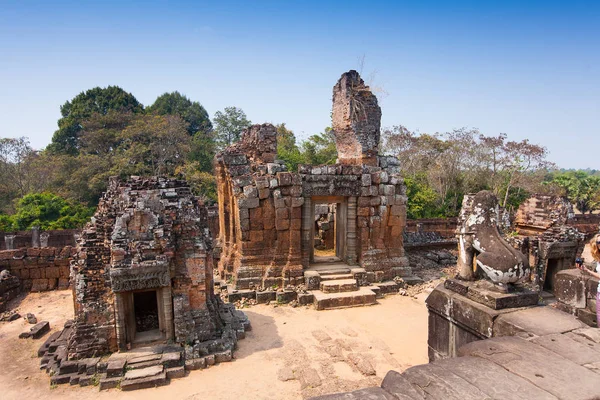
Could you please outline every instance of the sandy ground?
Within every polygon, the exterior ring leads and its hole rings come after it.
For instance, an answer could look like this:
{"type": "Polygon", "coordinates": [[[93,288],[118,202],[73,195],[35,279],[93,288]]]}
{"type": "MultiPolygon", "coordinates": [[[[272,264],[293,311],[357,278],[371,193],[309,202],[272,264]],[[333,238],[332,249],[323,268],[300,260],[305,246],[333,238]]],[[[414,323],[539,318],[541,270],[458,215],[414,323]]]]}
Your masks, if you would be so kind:
{"type": "MultiPolygon", "coordinates": [[[[322,394],[355,389],[379,384],[389,369],[402,370],[414,365],[427,362],[427,311],[424,304],[426,293],[421,293],[416,298],[394,295],[381,300],[375,306],[317,312],[314,308],[264,305],[244,309],[251,321],[253,329],[239,345],[233,362],[220,364],[205,370],[192,371],[186,378],[174,380],[168,386],[130,392],[121,392],[116,389],[100,392],[97,387],[61,386],[50,388],[48,375],[39,370],[39,360],[36,356],[37,349],[44,340],[18,339],[18,334],[31,327],[22,319],[0,325],[0,398],[5,400],[29,398],[60,399],[186,399],[190,400],[211,399],[300,399],[322,394]],[[359,371],[368,372],[361,360],[374,367],[376,375],[368,376],[359,371]],[[358,368],[352,360],[358,361],[358,368]]],[[[18,309],[21,314],[32,312],[41,320],[49,320],[54,332],[73,314],[71,291],[54,291],[28,295],[19,301],[18,309]]]]}

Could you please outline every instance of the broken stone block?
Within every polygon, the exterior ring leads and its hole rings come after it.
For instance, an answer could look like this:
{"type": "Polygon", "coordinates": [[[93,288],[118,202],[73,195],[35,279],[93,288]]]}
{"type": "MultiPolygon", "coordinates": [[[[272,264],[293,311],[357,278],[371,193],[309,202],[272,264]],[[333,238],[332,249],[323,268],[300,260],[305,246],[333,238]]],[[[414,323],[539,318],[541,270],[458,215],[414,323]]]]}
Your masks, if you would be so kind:
{"type": "Polygon", "coordinates": [[[42,321],[33,326],[28,332],[24,332],[19,335],[19,338],[30,338],[37,339],[41,337],[50,330],[50,325],[48,321],[42,321]]]}
{"type": "Polygon", "coordinates": [[[36,324],[37,323],[37,319],[34,314],[31,313],[27,313],[25,317],[25,319],[28,323],[32,324],[36,324]]]}
{"type": "Polygon", "coordinates": [[[287,290],[280,291],[276,293],[276,301],[279,303],[288,303],[294,300],[296,300],[297,296],[297,293],[293,290],[289,290],[285,289],[287,290]]]}
{"type": "Polygon", "coordinates": [[[118,359],[116,360],[110,361],[108,362],[106,372],[107,378],[122,377],[124,374],[124,369],[126,364],[126,360],[124,359],[118,359]]]}
{"type": "Polygon", "coordinates": [[[167,379],[174,379],[181,378],[185,377],[185,369],[182,365],[177,367],[168,368],[167,367],[166,372],[167,379]]]}

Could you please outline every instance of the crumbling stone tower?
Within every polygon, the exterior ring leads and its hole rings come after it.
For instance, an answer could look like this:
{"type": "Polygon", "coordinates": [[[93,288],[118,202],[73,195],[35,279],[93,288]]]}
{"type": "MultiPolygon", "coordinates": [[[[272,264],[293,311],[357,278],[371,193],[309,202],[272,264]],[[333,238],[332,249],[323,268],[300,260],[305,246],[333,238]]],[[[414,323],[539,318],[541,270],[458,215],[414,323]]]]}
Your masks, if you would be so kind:
{"type": "Polygon", "coordinates": [[[333,111],[332,115],[333,131],[336,138],[336,145],[338,153],[338,162],[342,164],[378,166],[378,148],[380,137],[380,129],[381,111],[376,97],[360,77],[357,71],[351,70],[343,75],[334,87],[333,94],[333,111]]]}
{"type": "Polygon", "coordinates": [[[339,159],[337,164],[320,166],[300,165],[297,173],[287,171],[282,161],[276,160],[277,144],[275,127],[270,124],[254,125],[244,132],[240,141],[216,155],[215,162],[218,184],[220,231],[219,241],[222,251],[219,267],[220,274],[238,289],[293,285],[304,283],[310,288],[319,287],[318,273],[309,273],[315,261],[313,245],[315,213],[315,204],[335,203],[336,258],[344,265],[365,268],[354,275],[360,283],[379,282],[410,273],[403,247],[403,231],[406,219],[406,189],[400,174],[397,158],[378,155],[381,111],[376,98],[355,71],[349,71],[340,78],[333,91],[333,127],[339,159]]]}
{"type": "Polygon", "coordinates": [[[233,350],[237,339],[236,330],[243,330],[243,314],[224,304],[213,292],[213,271],[212,242],[207,226],[207,209],[200,205],[184,181],[162,178],[147,178],[133,177],[127,182],[111,179],[108,190],[104,195],[92,220],[83,231],[72,266],[72,273],[75,308],[75,321],[68,345],[69,358],[85,358],[125,349],[144,342],[167,341],[186,346],[186,359],[211,352],[199,350],[205,345],[214,351],[233,350]]]}

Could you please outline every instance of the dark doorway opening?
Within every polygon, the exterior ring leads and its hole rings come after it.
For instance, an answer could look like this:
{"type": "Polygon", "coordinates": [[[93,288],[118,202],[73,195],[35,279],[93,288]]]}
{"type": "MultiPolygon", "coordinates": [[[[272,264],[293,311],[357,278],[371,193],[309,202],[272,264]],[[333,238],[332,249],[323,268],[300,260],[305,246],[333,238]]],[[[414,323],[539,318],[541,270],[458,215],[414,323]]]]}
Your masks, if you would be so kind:
{"type": "Polygon", "coordinates": [[[559,259],[548,259],[548,260],[544,282],[544,290],[552,292],[555,285],[554,285],[556,274],[559,270],[559,259]]]}
{"type": "Polygon", "coordinates": [[[333,257],[337,256],[336,251],[336,217],[336,213],[337,203],[323,203],[315,205],[315,213],[314,230],[315,234],[314,239],[314,253],[316,257],[333,257]]]}
{"type": "Polygon", "coordinates": [[[134,309],[136,332],[146,332],[160,329],[159,328],[158,305],[157,300],[157,295],[156,291],[146,291],[144,292],[137,292],[133,294],[134,309]]]}

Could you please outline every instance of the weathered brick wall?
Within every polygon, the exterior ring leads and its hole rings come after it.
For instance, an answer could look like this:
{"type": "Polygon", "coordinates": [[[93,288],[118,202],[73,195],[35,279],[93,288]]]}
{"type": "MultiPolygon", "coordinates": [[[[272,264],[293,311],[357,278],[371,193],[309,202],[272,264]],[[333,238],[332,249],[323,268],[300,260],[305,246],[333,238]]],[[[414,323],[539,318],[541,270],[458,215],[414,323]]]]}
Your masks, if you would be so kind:
{"type": "Polygon", "coordinates": [[[343,204],[346,241],[341,258],[350,265],[359,265],[374,275],[377,282],[406,274],[409,269],[403,246],[403,231],[406,220],[406,188],[400,174],[399,161],[394,157],[379,156],[378,150],[381,111],[374,96],[354,70],[342,75],[334,88],[332,117],[339,163],[332,165],[298,165],[298,173],[286,171],[284,163],[275,159],[277,148],[277,130],[272,124],[254,125],[243,132],[241,140],[218,154],[215,159],[218,184],[220,230],[219,243],[222,248],[219,269],[226,279],[232,278],[236,288],[295,285],[303,282],[303,269],[308,267],[314,236],[313,202],[332,202],[343,204]]]}
{"type": "Polygon", "coordinates": [[[20,280],[21,290],[37,292],[58,289],[65,289],[69,288],[70,261],[72,256],[75,252],[74,248],[70,246],[59,248],[52,247],[40,248],[31,248],[0,251],[0,270],[7,269],[20,280]]]}
{"type": "Polygon", "coordinates": [[[568,219],[567,224],[577,229],[581,232],[587,236],[591,236],[599,232],[600,232],[600,214],[575,214],[568,219]]]}
{"type": "Polygon", "coordinates": [[[0,232],[0,250],[8,250],[10,246],[12,249],[18,249],[36,247],[52,247],[61,248],[67,246],[76,246],[76,238],[81,233],[81,229],[66,229],[64,230],[59,230],[37,231],[32,230],[12,232],[0,232]],[[46,237],[45,242],[44,241],[44,236],[46,237]],[[8,245],[12,242],[12,246],[8,245]]]}
{"type": "Polygon", "coordinates": [[[455,238],[457,223],[457,218],[453,217],[449,218],[418,219],[408,219],[405,229],[405,232],[429,232],[438,233],[441,238],[448,239],[455,238]]]}

